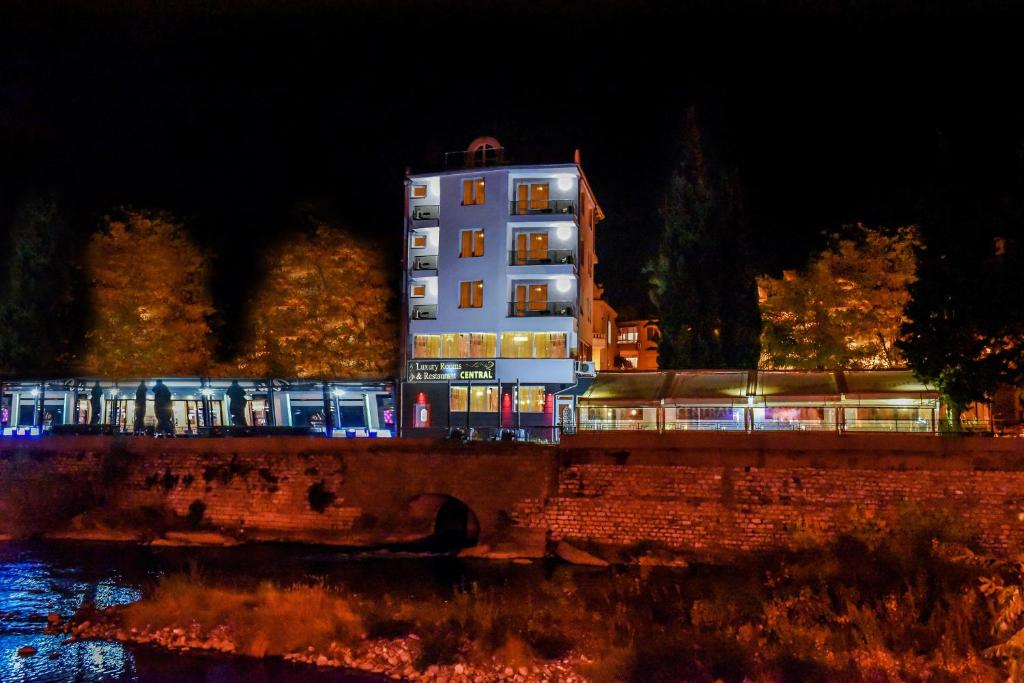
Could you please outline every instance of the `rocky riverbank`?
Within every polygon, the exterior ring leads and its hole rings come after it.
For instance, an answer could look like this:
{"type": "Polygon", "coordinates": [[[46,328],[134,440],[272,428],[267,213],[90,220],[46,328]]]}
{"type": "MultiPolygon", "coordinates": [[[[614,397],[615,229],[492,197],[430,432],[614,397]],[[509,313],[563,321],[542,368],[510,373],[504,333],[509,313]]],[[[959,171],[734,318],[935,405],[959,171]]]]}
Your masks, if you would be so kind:
{"type": "MultiPolygon", "coordinates": [[[[587,678],[576,669],[589,664],[589,660],[577,652],[553,661],[535,661],[531,663],[504,661],[496,655],[489,661],[457,661],[445,664],[432,664],[421,669],[415,665],[422,652],[422,642],[415,633],[399,638],[365,639],[355,647],[333,642],[324,650],[312,646],[282,655],[284,660],[304,663],[311,666],[344,668],[379,674],[392,679],[428,683],[586,683],[587,678]]],[[[157,646],[178,652],[205,651],[238,654],[239,649],[228,626],[220,625],[208,630],[197,623],[157,628],[125,627],[119,607],[100,611],[87,608],[65,621],[57,614],[50,614],[45,632],[55,635],[68,635],[68,642],[79,640],[108,640],[157,646]]]]}

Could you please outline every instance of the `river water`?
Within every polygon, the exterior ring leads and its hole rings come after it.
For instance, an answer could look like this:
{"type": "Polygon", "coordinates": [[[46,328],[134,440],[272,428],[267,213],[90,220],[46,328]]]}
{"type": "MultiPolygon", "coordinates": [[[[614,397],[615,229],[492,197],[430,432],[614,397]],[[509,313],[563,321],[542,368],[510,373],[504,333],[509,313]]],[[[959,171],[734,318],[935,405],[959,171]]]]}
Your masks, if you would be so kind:
{"type": "Polygon", "coordinates": [[[118,544],[44,541],[27,543],[0,541],[0,680],[4,683],[26,681],[182,681],[332,681],[366,683],[384,679],[356,672],[314,669],[277,660],[198,654],[176,654],[153,648],[93,641],[62,644],[66,637],[43,634],[46,613],[57,612],[66,617],[87,601],[101,608],[135,601],[155,586],[160,576],[188,571],[213,580],[253,586],[265,580],[286,584],[320,578],[332,585],[356,585],[362,593],[384,592],[414,600],[419,596],[445,594],[467,584],[511,590],[526,583],[546,580],[555,571],[586,571],[598,581],[605,570],[576,570],[541,561],[526,565],[464,560],[448,556],[371,556],[311,546],[258,545],[229,548],[176,548],[118,544]],[[26,645],[37,648],[35,656],[21,658],[16,651],[26,645]]]}

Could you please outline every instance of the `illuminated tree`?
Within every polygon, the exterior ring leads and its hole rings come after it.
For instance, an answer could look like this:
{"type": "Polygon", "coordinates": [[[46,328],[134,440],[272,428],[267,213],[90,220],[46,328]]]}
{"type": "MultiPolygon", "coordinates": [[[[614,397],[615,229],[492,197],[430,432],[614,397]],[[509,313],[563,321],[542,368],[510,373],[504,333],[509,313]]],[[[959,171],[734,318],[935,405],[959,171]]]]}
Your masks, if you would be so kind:
{"type": "Polygon", "coordinates": [[[680,161],[672,173],[662,212],[663,227],[657,256],[649,267],[651,300],[655,307],[662,335],[658,347],[659,366],[663,368],[683,368],[756,367],[759,355],[760,320],[755,279],[747,253],[747,231],[739,183],[735,172],[713,172],[705,159],[705,150],[695,113],[692,108],[688,113],[680,161]]]}
{"type": "Polygon", "coordinates": [[[213,311],[208,284],[208,258],[189,239],[182,225],[165,212],[128,211],[109,219],[91,239],[85,256],[85,268],[92,300],[92,325],[86,336],[88,346],[83,364],[88,371],[109,376],[197,375],[206,372],[211,362],[213,340],[208,320],[213,311]]]}
{"type": "Polygon", "coordinates": [[[239,368],[248,375],[330,379],[385,377],[395,372],[398,349],[392,290],[387,279],[392,271],[379,249],[358,240],[345,231],[319,222],[310,231],[291,240],[269,259],[266,277],[257,295],[250,304],[249,349],[239,361],[239,368]]]}
{"type": "Polygon", "coordinates": [[[782,278],[760,277],[757,282],[762,294],[762,368],[886,368],[903,366],[904,359],[895,346],[904,320],[904,309],[909,299],[908,286],[915,280],[916,266],[915,248],[920,245],[917,230],[911,226],[890,231],[868,228],[858,224],[832,236],[828,247],[812,258],[803,271],[784,273],[782,278]]]}
{"type": "Polygon", "coordinates": [[[77,267],[71,253],[74,247],[68,225],[63,219],[55,197],[51,195],[31,198],[23,204],[15,216],[8,242],[10,248],[6,264],[6,281],[0,292],[0,370],[17,373],[41,372],[50,373],[72,361],[72,340],[80,329],[79,308],[74,305],[75,282],[77,267]]]}

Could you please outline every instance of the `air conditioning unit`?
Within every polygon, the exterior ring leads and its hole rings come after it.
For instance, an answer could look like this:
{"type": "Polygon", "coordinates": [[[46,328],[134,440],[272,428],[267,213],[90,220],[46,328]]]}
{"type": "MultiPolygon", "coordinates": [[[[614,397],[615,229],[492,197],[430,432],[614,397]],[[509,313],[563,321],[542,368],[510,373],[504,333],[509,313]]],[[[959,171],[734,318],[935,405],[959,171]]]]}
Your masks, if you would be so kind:
{"type": "Polygon", "coordinates": [[[596,363],[592,361],[576,361],[575,367],[576,375],[582,377],[596,377],[597,373],[596,363]]]}

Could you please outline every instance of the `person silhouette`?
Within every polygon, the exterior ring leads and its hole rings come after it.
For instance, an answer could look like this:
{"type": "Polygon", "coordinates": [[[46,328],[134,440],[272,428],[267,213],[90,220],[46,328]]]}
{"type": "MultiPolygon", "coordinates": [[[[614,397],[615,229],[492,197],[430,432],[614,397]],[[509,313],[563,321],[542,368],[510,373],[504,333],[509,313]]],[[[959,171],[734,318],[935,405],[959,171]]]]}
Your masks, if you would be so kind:
{"type": "Polygon", "coordinates": [[[149,393],[149,389],[146,385],[146,380],[142,380],[139,384],[139,388],[135,390],[135,434],[142,434],[146,429],[146,394],[149,393]]]}
{"type": "Polygon", "coordinates": [[[97,380],[91,390],[90,397],[91,415],[90,424],[95,425],[100,424],[102,411],[102,389],[97,380]]]}
{"type": "Polygon", "coordinates": [[[229,398],[229,415],[232,426],[246,426],[245,408],[246,404],[245,390],[239,385],[237,380],[233,380],[229,388],[225,391],[225,395],[229,398]]]}
{"type": "Polygon", "coordinates": [[[162,380],[158,379],[153,389],[155,409],[155,413],[157,420],[157,432],[160,433],[173,436],[175,432],[171,393],[167,386],[163,384],[162,380]]]}

